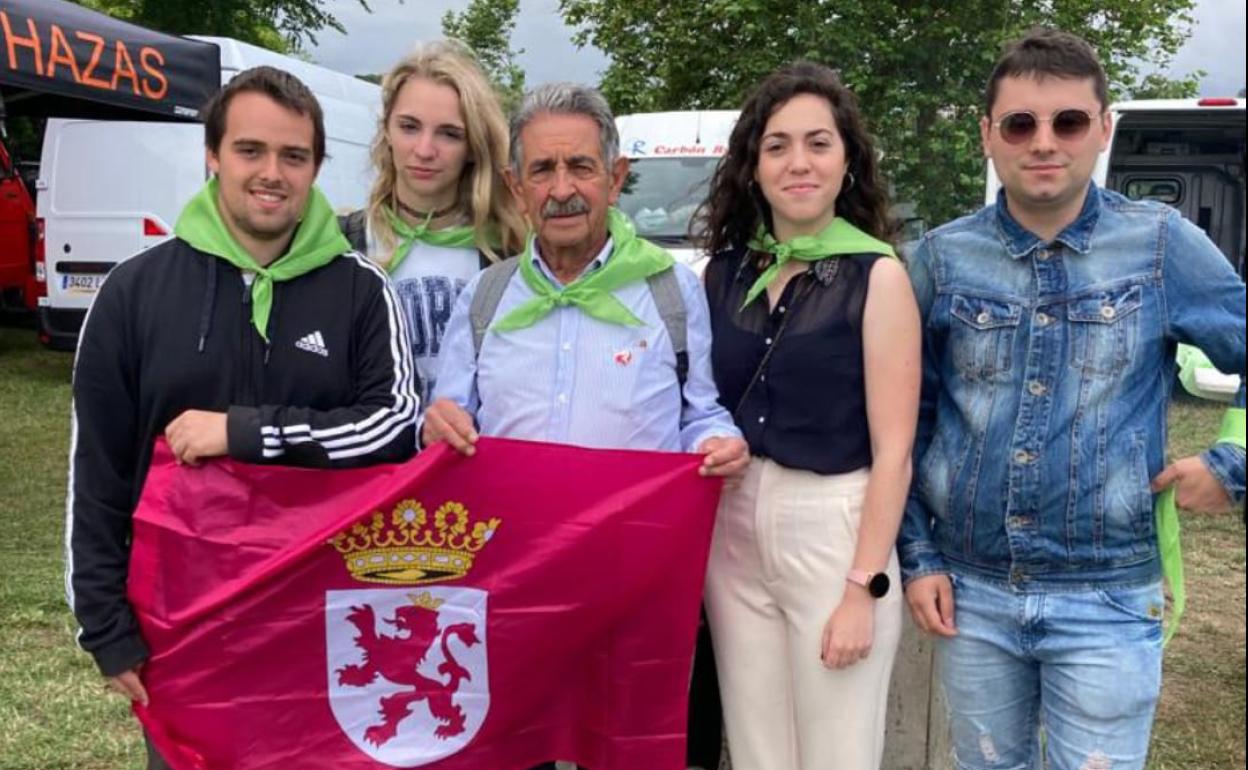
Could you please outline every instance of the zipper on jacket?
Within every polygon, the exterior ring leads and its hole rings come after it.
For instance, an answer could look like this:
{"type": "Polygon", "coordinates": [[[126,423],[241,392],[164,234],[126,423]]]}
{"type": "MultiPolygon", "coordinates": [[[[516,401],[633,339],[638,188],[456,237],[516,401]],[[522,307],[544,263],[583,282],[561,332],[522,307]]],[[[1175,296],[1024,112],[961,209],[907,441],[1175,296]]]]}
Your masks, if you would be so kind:
{"type": "Polygon", "coordinates": [[[241,377],[239,390],[240,404],[253,407],[257,402],[257,396],[254,384],[254,334],[252,320],[251,284],[246,278],[245,274],[240,272],[240,276],[243,286],[241,298],[242,321],[240,325],[241,377]]]}

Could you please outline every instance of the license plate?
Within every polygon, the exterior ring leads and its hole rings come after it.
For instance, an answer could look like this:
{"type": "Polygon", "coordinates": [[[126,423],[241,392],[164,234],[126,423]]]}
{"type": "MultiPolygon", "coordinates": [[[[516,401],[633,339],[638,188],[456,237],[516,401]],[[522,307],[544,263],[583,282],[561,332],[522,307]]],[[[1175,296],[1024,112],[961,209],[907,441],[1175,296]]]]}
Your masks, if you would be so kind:
{"type": "Polygon", "coordinates": [[[93,293],[97,292],[106,276],[104,275],[63,275],[61,285],[62,290],[69,293],[93,293]]]}

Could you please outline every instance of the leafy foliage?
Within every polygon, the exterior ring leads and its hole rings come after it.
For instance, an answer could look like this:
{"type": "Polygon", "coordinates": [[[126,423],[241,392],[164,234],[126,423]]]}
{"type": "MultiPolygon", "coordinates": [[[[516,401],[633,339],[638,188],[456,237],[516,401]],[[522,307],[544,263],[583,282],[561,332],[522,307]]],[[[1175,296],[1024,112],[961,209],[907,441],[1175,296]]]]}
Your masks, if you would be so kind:
{"type": "Polygon", "coordinates": [[[1143,78],[1133,89],[1131,95],[1131,99],[1188,99],[1197,97],[1199,93],[1200,79],[1206,74],[1202,69],[1181,78],[1173,79],[1157,73],[1152,73],[1143,78]]]}
{"type": "MultiPolygon", "coordinates": [[[[121,19],[154,29],[174,34],[196,34],[229,37],[288,54],[301,50],[305,42],[316,44],[315,34],[326,27],[344,33],[344,27],[326,8],[328,0],[179,0],[72,0],[79,4],[121,19]]],[[[370,11],[366,0],[359,0],[361,6],[370,11]]]]}
{"type": "Polygon", "coordinates": [[[601,87],[618,114],[657,110],[735,108],[760,79],[781,65],[803,57],[835,67],[855,92],[885,153],[884,171],[894,182],[897,200],[911,201],[928,221],[941,222],[974,208],[982,195],[984,169],[977,128],[985,82],[1003,45],[1035,25],[1055,26],[1081,34],[1098,48],[1115,98],[1132,93],[1149,81],[1139,72],[1144,65],[1164,68],[1190,33],[1194,0],[1044,0],[966,0],[960,3],[924,0],[560,0],[565,21],[577,28],[576,43],[595,45],[612,58],[601,87]]]}
{"type": "Polygon", "coordinates": [[[516,63],[516,59],[524,50],[514,50],[509,46],[519,7],[519,0],[471,0],[465,10],[460,13],[447,11],[442,20],[443,33],[446,37],[460,41],[473,51],[498,92],[505,110],[509,112],[518,105],[525,88],[524,70],[516,63]]]}

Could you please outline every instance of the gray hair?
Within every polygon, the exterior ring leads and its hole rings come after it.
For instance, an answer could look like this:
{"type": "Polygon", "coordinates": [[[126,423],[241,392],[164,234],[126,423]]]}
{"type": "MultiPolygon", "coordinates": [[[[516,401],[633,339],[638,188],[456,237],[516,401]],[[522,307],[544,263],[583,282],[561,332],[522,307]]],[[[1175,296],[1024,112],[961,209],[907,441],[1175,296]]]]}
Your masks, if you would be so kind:
{"type": "Polygon", "coordinates": [[[590,87],[567,82],[545,84],[527,93],[510,123],[511,161],[513,172],[520,176],[522,167],[522,148],[520,136],[524,128],[540,114],[583,115],[592,119],[598,125],[601,153],[604,164],[609,168],[619,155],[619,136],[610,107],[600,92],[590,87]]]}

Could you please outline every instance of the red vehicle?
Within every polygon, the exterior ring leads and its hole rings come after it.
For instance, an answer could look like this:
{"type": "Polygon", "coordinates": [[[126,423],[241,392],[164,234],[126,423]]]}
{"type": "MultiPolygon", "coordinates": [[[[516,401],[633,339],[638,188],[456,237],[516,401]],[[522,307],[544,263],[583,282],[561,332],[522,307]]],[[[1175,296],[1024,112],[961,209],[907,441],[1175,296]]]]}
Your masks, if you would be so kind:
{"type": "Polygon", "coordinates": [[[37,231],[34,203],[22,178],[3,143],[0,141],[0,310],[33,310],[36,305],[37,289],[35,272],[37,231]]]}

